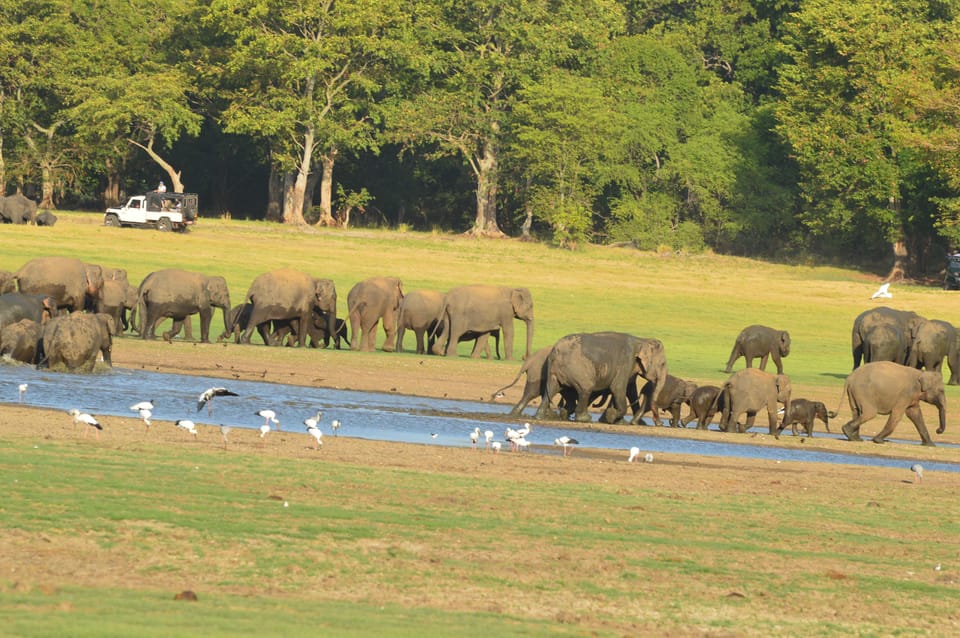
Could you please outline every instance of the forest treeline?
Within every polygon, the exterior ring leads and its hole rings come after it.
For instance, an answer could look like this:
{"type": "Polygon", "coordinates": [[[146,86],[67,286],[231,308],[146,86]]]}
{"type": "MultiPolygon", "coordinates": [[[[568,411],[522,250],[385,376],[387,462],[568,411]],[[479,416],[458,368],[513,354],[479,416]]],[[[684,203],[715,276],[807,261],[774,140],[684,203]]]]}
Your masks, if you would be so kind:
{"type": "Polygon", "coordinates": [[[883,264],[917,275],[942,267],[944,250],[960,245],[960,0],[377,0],[0,0],[0,184],[38,199],[42,207],[99,209],[165,181],[169,188],[200,193],[201,215],[259,218],[290,224],[375,225],[532,237],[571,247],[583,242],[630,243],[644,249],[725,252],[769,257],[883,264]]]}

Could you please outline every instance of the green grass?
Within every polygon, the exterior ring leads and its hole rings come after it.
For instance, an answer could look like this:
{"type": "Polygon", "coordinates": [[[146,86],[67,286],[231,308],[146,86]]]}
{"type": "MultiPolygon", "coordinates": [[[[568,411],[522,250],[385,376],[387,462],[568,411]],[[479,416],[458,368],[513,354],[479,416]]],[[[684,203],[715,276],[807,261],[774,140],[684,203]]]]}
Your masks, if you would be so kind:
{"type": "MultiPolygon", "coordinates": [[[[938,578],[931,566],[943,560],[948,577],[960,552],[960,511],[943,489],[902,489],[899,479],[878,487],[854,482],[805,490],[812,477],[787,467],[776,484],[757,484],[748,472],[711,486],[686,483],[683,467],[674,467],[675,485],[646,485],[641,470],[633,483],[570,482],[549,465],[524,480],[246,455],[177,447],[77,445],[71,441],[0,441],[0,569],[25,555],[35,560],[19,573],[0,571],[1,633],[18,636],[456,635],[461,636],[594,635],[952,635],[960,593],[956,578],[938,578]],[[174,602],[175,591],[197,590],[199,603],[174,602]]],[[[134,283],[158,268],[179,267],[226,276],[236,304],[256,274],[288,265],[336,281],[343,316],[349,288],[372,275],[399,275],[408,290],[481,282],[529,287],[535,298],[537,348],[576,331],[622,330],[663,339],[673,375],[719,383],[734,337],[747,324],[762,323],[791,331],[794,346],[784,364],[798,391],[833,405],[851,364],[849,346],[851,320],[869,306],[878,278],[849,270],[773,264],[713,255],[665,258],[623,249],[589,247],[573,253],[516,241],[479,241],[435,234],[326,230],[308,233],[262,223],[206,220],[186,235],[101,227],[98,215],[65,214],[55,228],[0,226],[0,269],[14,270],[31,257],[58,254],[128,270],[134,283]]],[[[937,318],[960,317],[960,294],[897,284],[890,305],[937,318]]],[[[515,362],[476,362],[503,368],[506,380],[517,370],[515,362]]],[[[291,356],[282,349],[258,349],[263,358],[291,356]]],[[[404,355],[341,353],[335,356],[399,357],[404,355]]]]}

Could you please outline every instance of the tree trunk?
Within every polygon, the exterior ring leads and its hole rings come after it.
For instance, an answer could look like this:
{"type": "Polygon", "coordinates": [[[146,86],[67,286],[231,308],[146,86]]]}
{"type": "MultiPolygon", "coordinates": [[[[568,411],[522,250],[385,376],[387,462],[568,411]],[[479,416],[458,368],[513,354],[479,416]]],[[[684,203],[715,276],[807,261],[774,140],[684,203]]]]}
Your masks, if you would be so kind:
{"type": "Polygon", "coordinates": [[[311,211],[311,208],[315,199],[315,195],[320,178],[320,174],[316,171],[312,170],[308,177],[306,190],[304,200],[303,214],[306,220],[311,211]]]}
{"type": "Polygon", "coordinates": [[[277,162],[271,161],[270,172],[268,179],[268,197],[267,208],[265,214],[265,220],[273,222],[282,222],[282,211],[284,195],[284,176],[278,169],[277,162]]]}
{"type": "Polygon", "coordinates": [[[893,282],[903,280],[907,271],[908,261],[909,256],[905,240],[902,237],[892,244],[892,248],[894,255],[894,263],[892,268],[885,279],[886,282],[893,282]]]}
{"type": "Polygon", "coordinates": [[[482,155],[476,160],[477,184],[477,212],[474,226],[469,233],[476,236],[497,237],[505,236],[498,226],[497,217],[496,200],[498,188],[498,163],[497,152],[493,140],[485,140],[482,155]]]}
{"type": "Polygon", "coordinates": [[[337,153],[337,149],[333,148],[321,157],[322,169],[322,175],[320,185],[320,215],[316,225],[320,226],[335,226],[337,223],[332,214],[332,198],[333,170],[337,153]]]}
{"type": "Polygon", "coordinates": [[[0,196],[5,196],[6,183],[5,162],[5,157],[3,153],[3,148],[4,136],[2,130],[0,130],[0,196]]]}
{"type": "Polygon", "coordinates": [[[107,182],[103,194],[103,198],[105,207],[114,207],[120,205],[120,185],[121,181],[120,172],[115,166],[114,162],[108,157],[105,163],[106,167],[106,176],[107,182]]]}
{"type": "Polygon", "coordinates": [[[54,197],[54,187],[53,172],[46,163],[41,163],[41,200],[38,205],[38,209],[55,210],[54,197]]]}
{"type": "Polygon", "coordinates": [[[304,203],[308,179],[311,168],[313,151],[315,145],[314,128],[308,127],[304,135],[303,149],[294,178],[293,186],[284,201],[283,214],[284,223],[302,226],[306,224],[303,214],[304,203]]]}
{"type": "Polygon", "coordinates": [[[183,171],[177,171],[171,164],[166,161],[153,149],[154,140],[154,136],[151,132],[146,145],[132,139],[127,138],[129,143],[140,148],[146,152],[150,158],[162,168],[167,174],[170,180],[172,193],[184,193],[184,185],[181,178],[183,171]]]}
{"type": "Polygon", "coordinates": [[[526,179],[525,198],[525,212],[526,214],[524,222],[521,228],[521,240],[528,240],[532,239],[530,232],[532,228],[533,214],[533,207],[530,193],[532,180],[529,174],[526,179]]]}

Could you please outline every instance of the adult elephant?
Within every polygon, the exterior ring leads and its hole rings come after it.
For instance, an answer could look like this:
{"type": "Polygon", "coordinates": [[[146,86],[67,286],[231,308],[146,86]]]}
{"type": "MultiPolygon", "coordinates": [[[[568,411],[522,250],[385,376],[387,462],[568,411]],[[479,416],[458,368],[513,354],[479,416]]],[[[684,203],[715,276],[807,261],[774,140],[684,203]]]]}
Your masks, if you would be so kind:
{"type": "Polygon", "coordinates": [[[889,361],[903,364],[907,362],[910,344],[909,335],[905,334],[904,329],[898,325],[882,323],[870,327],[864,331],[861,347],[863,362],[868,363],[879,361],[889,361]]]}
{"type": "Polygon", "coordinates": [[[688,402],[691,411],[687,418],[686,422],[681,421],[681,425],[685,426],[695,418],[697,422],[697,429],[706,430],[717,411],[724,412],[726,401],[720,387],[712,385],[699,386],[692,393],[688,402]]]}
{"type": "Polygon", "coordinates": [[[194,314],[199,314],[202,343],[209,343],[210,324],[216,307],[220,308],[224,318],[224,328],[228,329],[228,316],[231,306],[226,280],[220,276],[208,276],[200,273],[177,269],[166,269],[150,273],[141,283],[138,292],[137,305],[139,309],[141,338],[154,340],[157,324],[166,317],[174,320],[170,331],[163,335],[168,341],[177,335],[184,321],[194,314]]]}
{"type": "Polygon", "coordinates": [[[30,364],[37,363],[40,350],[40,342],[42,338],[43,326],[39,323],[30,319],[24,319],[8,325],[4,325],[0,331],[0,357],[7,358],[20,362],[30,364]]]}
{"type": "Polygon", "coordinates": [[[4,294],[8,293],[17,292],[16,286],[16,282],[14,278],[14,273],[6,270],[0,270],[0,294],[4,294]]]}
{"type": "Polygon", "coordinates": [[[923,322],[918,326],[909,349],[906,365],[919,369],[922,368],[933,371],[941,371],[944,358],[946,358],[951,373],[947,384],[954,385],[960,384],[960,349],[957,330],[951,323],[940,320],[930,320],[923,322]]]}
{"type": "Polygon", "coordinates": [[[64,308],[71,311],[97,307],[101,299],[104,280],[101,267],[94,264],[87,264],[76,258],[54,256],[37,258],[29,261],[18,270],[14,276],[22,293],[47,295],[57,300],[58,308],[64,308]]]}
{"type": "Polygon", "coordinates": [[[365,351],[373,351],[376,346],[377,328],[381,321],[386,335],[382,348],[384,352],[393,352],[396,347],[397,320],[401,303],[404,298],[401,279],[393,277],[374,277],[356,283],[348,293],[348,315],[350,326],[350,331],[354,336],[351,349],[365,351]]]}
{"type": "Polygon", "coordinates": [[[842,427],[842,432],[850,441],[861,441],[860,430],[862,424],[879,414],[889,415],[884,427],[872,440],[876,443],[883,443],[893,432],[904,414],[912,421],[920,436],[923,445],[934,446],[925,424],[919,404],[921,400],[937,407],[939,415],[939,427],[936,433],[941,434],[945,431],[946,417],[946,396],[941,372],[923,371],[896,363],[883,361],[865,364],[848,375],[841,396],[847,395],[853,418],[842,427]]]}
{"type": "Polygon", "coordinates": [[[58,317],[45,324],[42,339],[44,361],[48,367],[53,368],[62,366],[71,371],[79,370],[91,373],[96,365],[98,354],[102,355],[105,365],[111,366],[112,337],[114,330],[111,316],[101,313],[88,313],[74,312],[69,315],[58,317]]]}
{"type": "Polygon", "coordinates": [[[37,202],[19,193],[8,196],[0,197],[0,222],[6,223],[23,224],[35,222],[37,209],[37,202]]]}
{"type": "Polygon", "coordinates": [[[756,414],[763,409],[767,411],[769,423],[769,433],[773,435],[778,434],[777,423],[778,403],[783,403],[785,411],[783,421],[788,422],[790,418],[791,384],[789,377],[782,374],[774,375],[758,369],[748,368],[734,373],[724,384],[721,389],[725,404],[720,423],[720,429],[727,432],[734,431],[744,432],[754,425],[756,414]],[[742,427],[738,422],[739,416],[746,412],[746,424],[742,427]]]}
{"type": "Polygon", "coordinates": [[[544,370],[545,384],[536,418],[551,418],[551,399],[564,388],[570,388],[576,395],[575,420],[585,422],[591,421],[588,410],[597,393],[608,391],[611,395],[611,404],[604,413],[604,421],[615,422],[624,416],[628,408],[628,386],[635,383],[638,375],[654,383],[652,398],[656,400],[666,381],[667,366],[663,343],[656,339],[643,338],[624,333],[601,332],[572,334],[560,339],[547,356],[544,370]]]}
{"type": "Polygon", "coordinates": [[[864,341],[871,329],[878,325],[890,325],[896,327],[909,345],[912,341],[917,329],[926,319],[912,311],[903,311],[882,306],[862,312],[854,321],[852,332],[852,343],[853,369],[858,368],[863,360],[864,354],[864,341]]]}
{"type": "Polygon", "coordinates": [[[57,303],[54,298],[46,295],[38,294],[8,293],[0,296],[0,327],[12,324],[23,319],[30,319],[42,325],[49,319],[58,315],[57,303]]]}
{"type": "Polygon", "coordinates": [[[447,356],[456,356],[458,343],[465,334],[470,332],[479,334],[502,330],[505,357],[510,360],[513,355],[514,328],[513,323],[514,318],[524,321],[526,325],[526,345],[524,360],[530,355],[534,328],[533,300],[530,291],[525,288],[514,288],[479,284],[457,287],[447,292],[439,319],[445,321],[448,332],[444,351],[447,356]]]}
{"type": "Polygon", "coordinates": [[[241,343],[249,343],[252,332],[266,322],[291,320],[297,322],[296,328],[298,345],[304,346],[308,332],[300,327],[307,326],[311,320],[311,314],[315,308],[324,313],[328,322],[327,329],[330,334],[336,334],[336,314],[337,298],[335,285],[332,280],[315,278],[306,273],[291,269],[281,269],[259,275],[252,283],[243,301],[252,304],[249,321],[241,336],[241,343]]]}
{"type": "Polygon", "coordinates": [[[651,397],[656,384],[648,381],[639,392],[640,403],[633,420],[633,424],[641,424],[644,413],[651,412],[654,426],[660,424],[659,410],[668,411],[672,415],[669,423],[670,427],[682,427],[681,414],[682,405],[689,402],[697,388],[695,383],[667,374],[661,390],[656,400],[651,397]]]}
{"type": "Polygon", "coordinates": [[[751,368],[753,359],[760,358],[760,369],[765,370],[768,358],[772,358],[777,368],[778,375],[783,373],[782,357],[788,356],[790,352],[791,340],[788,332],[761,325],[751,325],[741,331],[736,340],[725,368],[725,372],[730,373],[734,362],[741,356],[745,358],[746,368],[751,368]]]}
{"type": "Polygon", "coordinates": [[[415,334],[417,354],[424,354],[428,351],[432,354],[443,354],[443,348],[437,345],[438,337],[446,333],[446,330],[438,326],[443,309],[444,293],[432,290],[415,290],[404,295],[400,305],[397,323],[396,352],[403,352],[403,339],[407,330],[412,330],[415,334]]]}

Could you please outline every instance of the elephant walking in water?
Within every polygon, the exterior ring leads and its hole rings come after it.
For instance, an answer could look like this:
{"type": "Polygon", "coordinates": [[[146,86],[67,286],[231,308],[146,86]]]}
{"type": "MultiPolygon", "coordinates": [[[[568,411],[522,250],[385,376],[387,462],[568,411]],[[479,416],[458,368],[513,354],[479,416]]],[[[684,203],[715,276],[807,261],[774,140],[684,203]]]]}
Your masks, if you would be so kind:
{"type": "Polygon", "coordinates": [[[143,339],[154,339],[157,325],[164,318],[173,318],[173,327],[163,335],[166,340],[172,339],[179,333],[184,321],[193,314],[200,314],[201,342],[209,343],[210,325],[215,308],[220,308],[223,314],[225,331],[229,329],[228,315],[231,309],[229,293],[225,278],[218,276],[209,276],[199,273],[176,269],[166,269],[151,273],[141,282],[138,292],[137,304],[140,315],[140,332],[143,339]]]}
{"type": "Polygon", "coordinates": [[[671,415],[669,423],[670,427],[682,427],[681,410],[683,404],[689,402],[697,388],[696,384],[668,374],[656,402],[652,398],[655,383],[647,382],[640,391],[640,406],[635,412],[633,423],[640,424],[644,414],[651,412],[654,426],[660,425],[660,410],[668,411],[671,415]]]}
{"type": "Polygon", "coordinates": [[[848,375],[841,397],[847,395],[853,418],[841,428],[843,432],[850,441],[861,441],[860,430],[863,423],[880,414],[889,415],[885,427],[872,439],[876,443],[883,443],[893,432],[904,415],[908,417],[917,429],[923,445],[934,446],[925,424],[919,404],[922,400],[938,408],[939,418],[938,434],[945,432],[946,416],[946,396],[941,372],[924,371],[891,362],[882,361],[865,364],[848,375]]]}
{"type": "Polygon", "coordinates": [[[76,312],[69,315],[59,316],[48,321],[44,326],[42,342],[44,360],[47,366],[53,368],[62,366],[71,371],[80,370],[92,373],[96,364],[98,354],[102,355],[105,364],[111,367],[112,336],[114,332],[113,320],[110,316],[102,313],[95,314],[76,312]]]}

